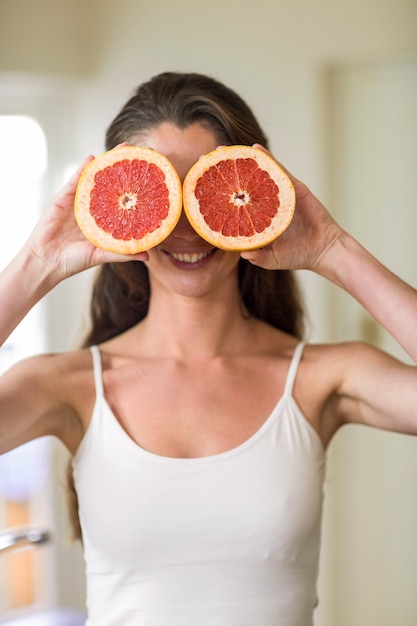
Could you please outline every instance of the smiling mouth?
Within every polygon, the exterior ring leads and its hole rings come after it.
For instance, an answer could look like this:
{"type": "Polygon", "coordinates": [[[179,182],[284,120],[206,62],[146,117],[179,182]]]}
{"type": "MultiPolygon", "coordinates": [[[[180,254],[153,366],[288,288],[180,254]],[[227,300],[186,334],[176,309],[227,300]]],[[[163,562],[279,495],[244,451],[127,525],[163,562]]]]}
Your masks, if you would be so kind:
{"type": "Polygon", "coordinates": [[[199,253],[169,253],[175,260],[186,263],[192,263],[190,264],[196,263],[202,260],[211,254],[214,251],[212,250],[199,253]]]}

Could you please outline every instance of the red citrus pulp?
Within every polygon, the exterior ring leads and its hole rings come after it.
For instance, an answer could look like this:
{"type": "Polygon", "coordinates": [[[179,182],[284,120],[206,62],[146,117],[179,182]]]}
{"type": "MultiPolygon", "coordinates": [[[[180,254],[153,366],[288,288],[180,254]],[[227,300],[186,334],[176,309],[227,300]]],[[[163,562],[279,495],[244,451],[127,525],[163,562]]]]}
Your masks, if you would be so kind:
{"type": "Polygon", "coordinates": [[[291,222],[295,208],[295,192],[291,180],[273,158],[260,149],[247,146],[226,146],[217,149],[200,158],[188,172],[183,184],[183,195],[184,209],[191,225],[202,237],[216,247],[226,250],[249,250],[265,246],[284,232],[291,222]]]}
{"type": "Polygon", "coordinates": [[[87,165],[80,178],[76,193],[74,207],[76,221],[85,236],[96,246],[115,253],[134,254],[152,248],[161,242],[173,229],[180,218],[182,207],[182,196],[181,183],[175,169],[166,157],[151,149],[134,146],[120,146],[99,156],[87,165]]]}

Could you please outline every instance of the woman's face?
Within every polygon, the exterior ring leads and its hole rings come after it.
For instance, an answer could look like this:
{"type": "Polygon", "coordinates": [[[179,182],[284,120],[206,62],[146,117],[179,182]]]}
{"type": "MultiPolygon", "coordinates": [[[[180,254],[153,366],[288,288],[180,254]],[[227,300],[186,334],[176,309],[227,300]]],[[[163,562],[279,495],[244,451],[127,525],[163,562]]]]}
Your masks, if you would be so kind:
{"type": "MultiPolygon", "coordinates": [[[[149,259],[147,263],[153,288],[158,284],[183,295],[199,297],[209,293],[227,279],[236,282],[236,276],[239,254],[219,250],[200,237],[192,227],[183,211],[177,226],[163,242],[149,251],[149,259]]],[[[175,168],[182,182],[193,164],[203,155],[213,150],[219,145],[213,132],[198,122],[182,129],[170,123],[164,123],[149,131],[137,141],[138,145],[151,148],[166,156],[175,168]]]]}

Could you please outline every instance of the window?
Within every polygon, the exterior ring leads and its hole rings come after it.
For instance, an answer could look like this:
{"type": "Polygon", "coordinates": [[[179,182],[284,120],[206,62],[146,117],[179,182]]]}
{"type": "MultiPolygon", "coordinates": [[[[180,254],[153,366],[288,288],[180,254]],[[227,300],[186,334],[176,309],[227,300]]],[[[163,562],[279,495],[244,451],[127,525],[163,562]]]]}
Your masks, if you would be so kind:
{"type": "MultiPolygon", "coordinates": [[[[43,180],[47,167],[47,144],[45,135],[40,125],[32,118],[24,116],[16,116],[2,115],[0,119],[0,177],[2,226],[0,230],[0,269],[2,270],[23,245],[41,214],[41,208],[43,180]]],[[[44,348],[45,336],[42,321],[42,304],[33,310],[0,350],[0,372],[16,360],[38,352],[44,348]]]]}
{"type": "MultiPolygon", "coordinates": [[[[0,115],[0,177],[2,225],[0,231],[0,270],[2,270],[23,245],[41,214],[42,191],[44,179],[47,168],[47,144],[45,134],[37,121],[28,116],[0,115]]],[[[7,501],[28,501],[46,470],[47,461],[45,451],[47,445],[45,441],[35,441],[0,457],[0,497],[7,501]]],[[[44,305],[40,303],[29,314],[0,349],[0,374],[18,360],[43,351],[45,347],[44,305]]]]}

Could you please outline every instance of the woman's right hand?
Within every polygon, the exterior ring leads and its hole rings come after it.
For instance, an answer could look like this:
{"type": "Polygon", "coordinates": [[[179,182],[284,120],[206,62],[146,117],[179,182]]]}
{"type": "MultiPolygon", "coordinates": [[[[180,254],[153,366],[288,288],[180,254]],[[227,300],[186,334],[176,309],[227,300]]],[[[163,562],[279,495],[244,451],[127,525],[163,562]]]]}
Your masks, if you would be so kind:
{"type": "Polygon", "coordinates": [[[91,267],[110,262],[123,262],[133,260],[147,261],[148,257],[146,252],[133,255],[123,255],[111,253],[98,248],[88,241],[81,231],[75,219],[74,212],[74,200],[78,182],[84,168],[95,158],[90,155],[83,162],[68,182],[56,196],[50,207],[38,223],[24,246],[39,262],[44,263],[53,277],[53,282],[57,283],[66,278],[91,267]]]}

